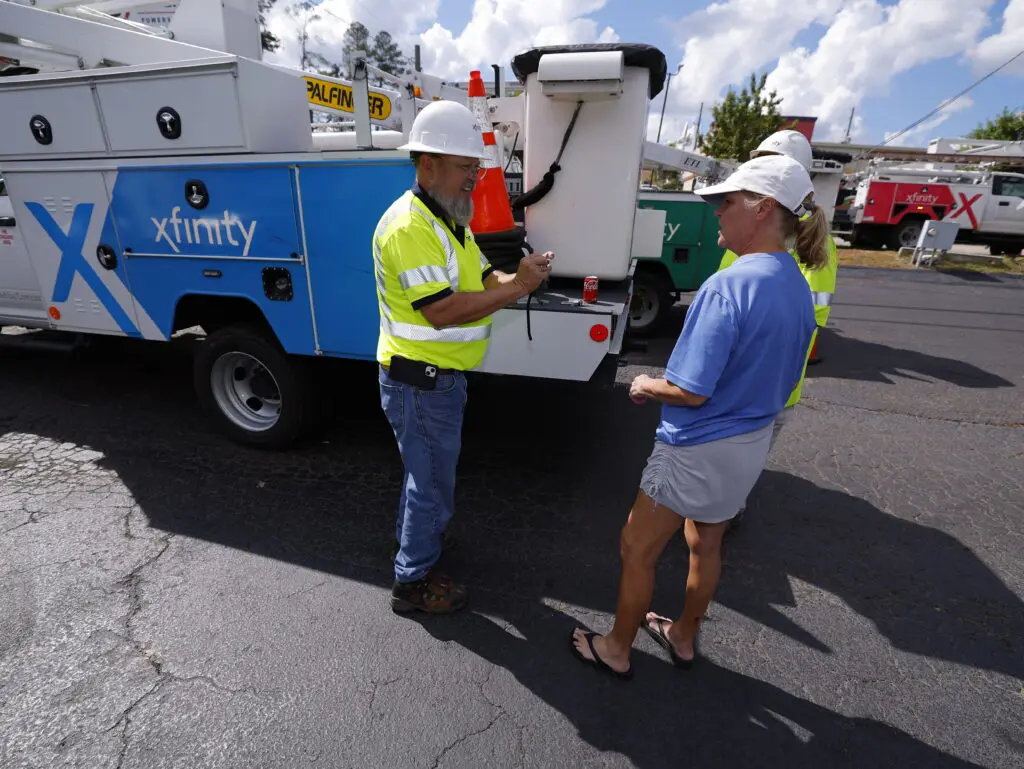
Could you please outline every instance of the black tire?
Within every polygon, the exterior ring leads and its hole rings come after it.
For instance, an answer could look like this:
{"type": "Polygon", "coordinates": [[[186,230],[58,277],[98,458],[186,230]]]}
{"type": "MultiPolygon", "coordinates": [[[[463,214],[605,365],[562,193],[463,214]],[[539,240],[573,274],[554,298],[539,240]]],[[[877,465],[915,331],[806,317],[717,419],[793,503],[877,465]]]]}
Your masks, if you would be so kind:
{"type": "Polygon", "coordinates": [[[672,285],[663,273],[647,269],[639,269],[634,278],[633,297],[629,314],[629,333],[637,338],[650,338],[657,334],[667,321],[674,302],[672,295],[672,285]]]}
{"type": "Polygon", "coordinates": [[[905,220],[893,229],[890,236],[889,247],[898,251],[901,247],[915,248],[923,227],[926,221],[916,218],[905,220]]]}
{"type": "Polygon", "coordinates": [[[1024,247],[1024,242],[1002,241],[1004,242],[994,243],[989,245],[990,256],[1004,256],[1017,257],[1021,255],[1021,252],[1024,247]]]}
{"type": "Polygon", "coordinates": [[[269,332],[249,324],[237,324],[217,330],[201,344],[194,358],[193,381],[200,405],[221,432],[235,442],[252,447],[275,449],[286,448],[304,436],[315,422],[320,411],[320,404],[307,363],[286,353],[269,332]],[[248,398],[238,392],[243,389],[251,390],[252,396],[248,398]]]}

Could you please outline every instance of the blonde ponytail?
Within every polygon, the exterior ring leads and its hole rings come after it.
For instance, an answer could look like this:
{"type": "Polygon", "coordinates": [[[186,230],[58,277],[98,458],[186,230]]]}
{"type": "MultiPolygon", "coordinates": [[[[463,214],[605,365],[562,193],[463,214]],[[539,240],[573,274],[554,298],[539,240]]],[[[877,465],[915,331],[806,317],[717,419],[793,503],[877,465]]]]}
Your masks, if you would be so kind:
{"type": "Polygon", "coordinates": [[[827,265],[829,260],[829,254],[828,241],[830,233],[829,223],[822,208],[815,203],[811,203],[811,212],[808,217],[797,221],[795,229],[796,239],[796,255],[801,264],[813,270],[819,269],[827,265]]]}

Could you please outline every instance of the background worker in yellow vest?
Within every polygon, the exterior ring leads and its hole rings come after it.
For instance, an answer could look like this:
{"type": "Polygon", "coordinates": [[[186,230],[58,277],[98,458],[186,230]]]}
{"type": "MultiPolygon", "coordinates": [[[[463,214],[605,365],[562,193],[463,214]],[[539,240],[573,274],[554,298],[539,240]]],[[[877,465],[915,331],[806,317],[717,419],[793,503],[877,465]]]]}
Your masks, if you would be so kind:
{"type": "MultiPolygon", "coordinates": [[[[817,328],[808,351],[808,363],[816,363],[818,329],[826,327],[836,286],[838,266],[836,244],[830,234],[827,239],[828,262],[818,269],[809,268],[797,261],[811,291],[817,328]]],[[[813,153],[809,141],[799,131],[786,130],[775,133],[764,139],[758,147],[749,154],[751,158],[766,155],[784,155],[796,160],[811,174],[813,153]]],[[[772,438],[772,445],[801,397],[807,364],[785,407],[776,420],[772,438]]],[[[719,267],[719,271],[726,269],[739,257],[731,251],[726,249],[719,267]]],[[[732,521],[734,525],[738,523],[745,509],[746,504],[732,521]]],[[[796,259],[796,248],[790,250],[796,259]]]]}
{"type": "Polygon", "coordinates": [[[454,511],[454,493],[466,396],[465,372],[479,365],[487,350],[492,313],[536,290],[549,274],[552,254],[532,254],[522,259],[515,275],[494,271],[478,247],[468,226],[473,214],[473,191],[480,176],[480,160],[486,157],[481,130],[469,109],[453,101],[438,101],[422,109],[411,127],[409,143],[400,148],[409,151],[416,168],[416,184],[389,207],[378,223],[373,240],[373,259],[381,326],[377,354],[382,407],[395,435],[405,471],[396,524],[397,552],[391,602],[393,611],[453,612],[466,605],[467,589],[432,571],[442,552],[443,536],[454,511]]]}

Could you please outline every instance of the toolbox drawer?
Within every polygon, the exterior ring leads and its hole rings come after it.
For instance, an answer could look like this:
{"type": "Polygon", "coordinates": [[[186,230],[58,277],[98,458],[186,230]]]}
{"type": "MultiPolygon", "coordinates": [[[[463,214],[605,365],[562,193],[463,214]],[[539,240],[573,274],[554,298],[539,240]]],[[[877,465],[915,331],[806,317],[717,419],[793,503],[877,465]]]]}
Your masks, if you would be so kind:
{"type": "Polygon", "coordinates": [[[230,71],[206,71],[171,77],[157,75],[97,83],[97,90],[102,111],[106,119],[111,152],[121,152],[210,149],[239,150],[245,148],[246,142],[235,78],[230,71]]]}
{"type": "Polygon", "coordinates": [[[106,147],[101,123],[92,91],[86,83],[63,83],[43,87],[25,88],[9,87],[0,91],[0,157],[24,159],[33,157],[62,156],[103,153],[106,147]]]}

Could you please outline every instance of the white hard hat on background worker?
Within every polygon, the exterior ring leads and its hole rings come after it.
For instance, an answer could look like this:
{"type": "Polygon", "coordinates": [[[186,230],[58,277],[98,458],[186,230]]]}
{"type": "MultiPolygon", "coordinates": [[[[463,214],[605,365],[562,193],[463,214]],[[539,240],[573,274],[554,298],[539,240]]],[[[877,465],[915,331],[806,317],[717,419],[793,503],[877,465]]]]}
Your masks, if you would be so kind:
{"type": "Polygon", "coordinates": [[[487,158],[482,132],[472,112],[465,106],[456,102],[444,100],[430,103],[416,116],[410,131],[409,142],[397,149],[406,151],[459,156],[480,159],[487,158]]]}
{"type": "Polygon", "coordinates": [[[812,149],[810,143],[804,135],[794,130],[783,130],[775,133],[764,139],[756,149],[750,152],[750,159],[769,154],[779,154],[787,156],[797,161],[810,173],[812,165],[812,149]]]}

